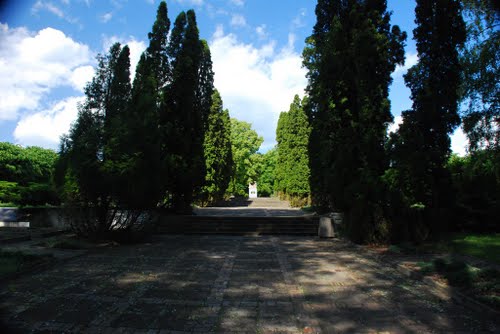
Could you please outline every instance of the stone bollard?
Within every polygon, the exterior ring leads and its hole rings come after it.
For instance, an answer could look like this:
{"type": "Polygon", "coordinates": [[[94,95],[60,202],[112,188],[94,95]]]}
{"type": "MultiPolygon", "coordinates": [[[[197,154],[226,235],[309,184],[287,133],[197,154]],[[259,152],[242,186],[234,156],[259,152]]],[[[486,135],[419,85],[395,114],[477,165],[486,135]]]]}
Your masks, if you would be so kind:
{"type": "Polygon", "coordinates": [[[332,222],[332,218],[323,216],[324,217],[320,217],[318,233],[319,238],[333,238],[334,236],[334,231],[332,222]]]}

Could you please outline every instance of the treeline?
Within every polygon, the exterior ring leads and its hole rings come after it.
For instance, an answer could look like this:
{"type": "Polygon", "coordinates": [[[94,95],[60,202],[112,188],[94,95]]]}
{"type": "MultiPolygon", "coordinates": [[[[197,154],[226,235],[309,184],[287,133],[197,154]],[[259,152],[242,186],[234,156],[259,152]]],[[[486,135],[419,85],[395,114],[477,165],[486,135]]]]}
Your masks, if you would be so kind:
{"type": "Polygon", "coordinates": [[[149,45],[140,58],[133,83],[131,82],[129,47],[115,43],[106,55],[98,55],[98,66],[93,79],[85,88],[86,99],[79,107],[78,118],[61,142],[60,157],[56,170],[56,182],[67,206],[78,207],[87,213],[85,230],[90,234],[117,227],[116,219],[127,212],[125,221],[117,224],[127,229],[148,212],[161,208],[178,213],[190,213],[193,201],[204,203],[220,200],[224,195],[233,174],[233,163],[228,110],[223,110],[222,99],[214,87],[211,56],[207,42],[199,38],[199,32],[194,11],[181,12],[177,17],[171,31],[166,2],[160,2],[152,31],[148,34],[149,45]]]}
{"type": "Polygon", "coordinates": [[[53,186],[53,176],[54,166],[58,157],[57,153],[51,150],[37,147],[28,147],[24,148],[10,143],[0,142],[0,202],[3,205],[11,205],[15,206],[22,205],[57,205],[60,203],[59,198],[53,186]]]}
{"type": "Polygon", "coordinates": [[[489,199],[481,205],[484,220],[499,209],[500,188],[498,137],[500,115],[498,107],[498,42],[498,9],[491,1],[416,0],[414,36],[420,61],[403,77],[411,92],[412,108],[402,112],[403,122],[397,131],[388,137],[387,128],[393,119],[388,98],[391,76],[397,65],[404,65],[404,48],[407,35],[397,26],[391,26],[386,1],[357,1],[319,0],[316,9],[317,22],[303,52],[304,64],[308,71],[307,102],[305,108],[311,127],[309,142],[310,182],[313,204],[325,211],[344,211],[347,234],[356,242],[398,241],[405,240],[421,241],[457,227],[457,206],[471,214],[474,197],[489,199]],[[465,129],[471,139],[471,158],[450,160],[450,135],[460,124],[459,103],[464,100],[471,102],[464,118],[465,129]],[[468,30],[463,18],[463,3],[469,13],[475,14],[480,20],[472,20],[468,30]],[[476,28],[476,35],[466,34],[476,28]],[[488,203],[493,206],[486,210],[484,203],[488,203]],[[486,144],[486,152],[479,149],[486,144]],[[488,195],[477,195],[484,190],[488,195]]]}

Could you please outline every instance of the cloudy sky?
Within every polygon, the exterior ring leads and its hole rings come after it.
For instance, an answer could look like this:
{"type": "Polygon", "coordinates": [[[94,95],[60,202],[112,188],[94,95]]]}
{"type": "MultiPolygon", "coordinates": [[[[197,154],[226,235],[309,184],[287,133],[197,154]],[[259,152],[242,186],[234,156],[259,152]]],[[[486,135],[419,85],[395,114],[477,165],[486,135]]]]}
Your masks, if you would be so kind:
{"type": "MultiPolygon", "coordinates": [[[[105,52],[116,41],[128,44],[131,50],[132,74],[141,53],[147,45],[147,35],[154,21],[159,0],[13,0],[0,2],[0,140],[26,145],[34,145],[57,149],[60,136],[68,131],[77,114],[77,103],[83,99],[83,87],[93,76],[96,54],[105,52]]],[[[201,38],[208,40],[212,52],[216,88],[220,91],[225,105],[230,111],[231,116],[252,123],[254,129],[265,139],[260,151],[264,152],[275,145],[275,130],[280,111],[287,110],[295,94],[303,95],[306,84],[305,71],[301,66],[301,55],[305,38],[310,35],[315,21],[315,0],[167,0],[169,19],[173,22],[180,11],[192,8],[196,11],[201,38]]],[[[393,24],[397,24],[410,35],[406,49],[406,66],[396,69],[390,96],[395,123],[390,129],[397,129],[401,111],[410,108],[409,91],[404,85],[402,76],[417,60],[414,41],[412,40],[414,1],[388,0],[388,7],[393,13],[393,24]]],[[[464,154],[465,137],[459,129],[452,137],[452,148],[456,153],[464,154]]]]}

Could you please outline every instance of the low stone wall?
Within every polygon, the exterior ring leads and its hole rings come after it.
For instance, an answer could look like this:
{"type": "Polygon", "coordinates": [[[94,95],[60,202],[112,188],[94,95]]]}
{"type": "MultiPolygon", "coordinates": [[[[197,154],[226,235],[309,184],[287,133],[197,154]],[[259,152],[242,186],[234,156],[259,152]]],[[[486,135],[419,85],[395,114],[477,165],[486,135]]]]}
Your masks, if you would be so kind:
{"type": "MultiPolygon", "coordinates": [[[[62,208],[0,208],[0,221],[5,223],[22,222],[29,222],[29,227],[48,227],[65,228],[66,226],[62,218],[62,208]]],[[[6,226],[12,224],[5,224],[6,226]]]]}

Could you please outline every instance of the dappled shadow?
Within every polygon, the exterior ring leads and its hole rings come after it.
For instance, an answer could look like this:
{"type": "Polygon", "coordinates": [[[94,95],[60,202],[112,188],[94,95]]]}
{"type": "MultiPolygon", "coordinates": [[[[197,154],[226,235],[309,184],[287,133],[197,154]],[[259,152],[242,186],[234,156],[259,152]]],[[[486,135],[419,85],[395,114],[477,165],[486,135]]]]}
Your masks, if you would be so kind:
{"type": "Polygon", "coordinates": [[[160,329],[197,332],[275,332],[290,333],[339,332],[354,333],[375,331],[418,332],[444,331],[448,332],[495,331],[496,319],[454,303],[448,296],[431,291],[420,283],[403,277],[392,268],[385,266],[353,245],[337,240],[323,240],[301,237],[235,237],[213,236],[174,236],[165,236],[149,244],[110,248],[73,260],[56,268],[11,282],[0,289],[0,305],[4,312],[2,320],[11,328],[24,332],[31,329],[61,332],[139,330],[160,329]]]}

